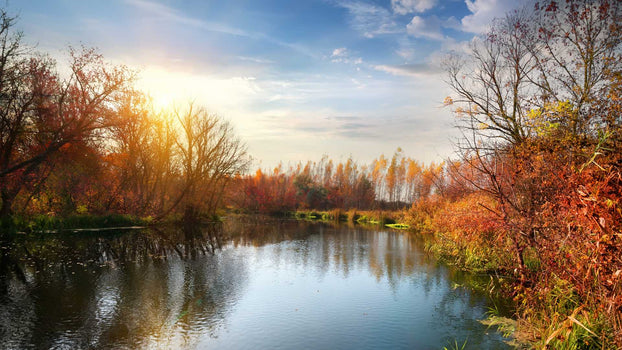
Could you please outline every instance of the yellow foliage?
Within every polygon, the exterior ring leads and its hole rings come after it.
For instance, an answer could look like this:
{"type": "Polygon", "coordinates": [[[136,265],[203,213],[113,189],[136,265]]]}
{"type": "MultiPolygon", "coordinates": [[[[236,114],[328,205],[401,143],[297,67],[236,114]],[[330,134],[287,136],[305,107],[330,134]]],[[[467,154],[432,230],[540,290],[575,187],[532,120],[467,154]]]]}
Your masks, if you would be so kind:
{"type": "Polygon", "coordinates": [[[553,134],[558,131],[562,121],[572,117],[577,112],[574,105],[568,101],[558,101],[560,102],[547,103],[544,107],[530,110],[527,112],[526,121],[526,125],[539,137],[549,137],[553,134]]]}

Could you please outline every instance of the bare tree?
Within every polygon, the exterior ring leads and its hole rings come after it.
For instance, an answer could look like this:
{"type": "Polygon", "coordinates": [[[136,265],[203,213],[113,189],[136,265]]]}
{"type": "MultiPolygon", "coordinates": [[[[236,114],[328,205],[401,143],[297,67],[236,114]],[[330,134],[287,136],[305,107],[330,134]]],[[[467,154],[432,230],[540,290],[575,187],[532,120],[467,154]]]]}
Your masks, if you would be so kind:
{"type": "Polygon", "coordinates": [[[525,118],[533,88],[529,86],[527,75],[532,73],[535,68],[535,63],[525,44],[528,33],[527,23],[529,16],[525,10],[508,15],[505,19],[497,21],[486,37],[474,39],[466,56],[455,53],[449,56],[444,63],[448,76],[448,83],[457,95],[450,102],[458,105],[457,112],[464,117],[460,127],[473,131],[487,137],[511,143],[520,143],[527,135],[525,118]]]}
{"type": "Polygon", "coordinates": [[[526,8],[509,14],[495,21],[491,30],[483,37],[475,39],[466,55],[451,54],[445,62],[445,68],[448,73],[448,83],[456,94],[447,101],[456,105],[458,114],[464,116],[459,127],[476,133],[487,141],[518,144],[527,137],[538,133],[538,126],[528,117],[529,111],[550,109],[551,104],[568,102],[571,110],[562,116],[548,113],[546,123],[561,128],[571,136],[582,137],[593,135],[602,124],[595,112],[603,103],[607,103],[612,78],[622,70],[621,50],[622,38],[622,3],[615,1],[572,0],[563,2],[549,1],[536,4],[533,9],[526,8]]]}
{"type": "Polygon", "coordinates": [[[568,101],[573,105],[574,111],[568,117],[552,121],[559,123],[572,135],[586,136],[591,135],[602,126],[595,113],[601,104],[606,103],[610,92],[612,77],[622,70],[621,50],[622,40],[622,3],[615,0],[574,0],[563,2],[548,1],[536,6],[526,45],[530,56],[535,63],[535,74],[527,74],[530,83],[539,89],[538,101],[540,108],[551,102],[557,103],[568,101]]]}
{"type": "Polygon", "coordinates": [[[187,219],[195,218],[200,214],[213,215],[221,201],[226,186],[233,176],[246,170],[249,163],[246,147],[239,139],[234,136],[231,125],[216,115],[210,114],[203,108],[197,108],[191,103],[184,111],[175,110],[174,114],[181,127],[176,142],[180,157],[180,166],[182,170],[184,180],[183,201],[185,203],[184,214],[187,219]]]}

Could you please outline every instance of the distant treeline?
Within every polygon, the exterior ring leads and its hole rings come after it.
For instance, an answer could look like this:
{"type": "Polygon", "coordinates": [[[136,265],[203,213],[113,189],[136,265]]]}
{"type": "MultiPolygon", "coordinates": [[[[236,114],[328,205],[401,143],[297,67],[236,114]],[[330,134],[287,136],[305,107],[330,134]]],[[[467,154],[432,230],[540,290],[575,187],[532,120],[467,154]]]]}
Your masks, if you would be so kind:
{"type": "Polygon", "coordinates": [[[318,162],[299,163],[286,169],[281,165],[271,170],[257,169],[256,174],[238,177],[230,192],[229,203],[234,207],[261,213],[277,213],[290,212],[299,209],[315,209],[319,210],[336,209],[403,209],[419,199],[427,198],[430,194],[443,190],[445,182],[443,163],[426,165],[405,156],[399,148],[390,159],[382,155],[368,165],[359,165],[350,158],[343,162],[335,162],[326,155],[318,162]]]}

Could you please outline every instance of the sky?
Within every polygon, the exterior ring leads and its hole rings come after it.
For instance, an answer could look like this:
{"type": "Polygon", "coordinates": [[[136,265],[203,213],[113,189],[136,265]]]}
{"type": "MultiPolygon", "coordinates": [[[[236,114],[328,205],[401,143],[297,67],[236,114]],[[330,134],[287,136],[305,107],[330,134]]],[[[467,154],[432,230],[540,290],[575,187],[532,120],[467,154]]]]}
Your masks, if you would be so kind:
{"type": "Polygon", "coordinates": [[[97,48],[108,61],[128,66],[139,71],[137,86],[151,95],[158,106],[181,105],[193,101],[232,123],[237,134],[247,145],[255,167],[271,168],[282,162],[286,165],[308,160],[317,161],[325,154],[336,160],[353,159],[360,163],[368,163],[381,154],[391,156],[400,146],[405,155],[424,162],[441,161],[453,155],[452,141],[458,136],[451,111],[441,102],[452,93],[444,82],[445,75],[440,64],[447,51],[464,50],[473,37],[484,32],[492,20],[521,5],[520,0],[180,0],[4,0],[4,8],[12,15],[18,15],[17,28],[23,31],[25,41],[56,58],[61,66],[68,61],[67,47],[83,45],[97,48]]]}

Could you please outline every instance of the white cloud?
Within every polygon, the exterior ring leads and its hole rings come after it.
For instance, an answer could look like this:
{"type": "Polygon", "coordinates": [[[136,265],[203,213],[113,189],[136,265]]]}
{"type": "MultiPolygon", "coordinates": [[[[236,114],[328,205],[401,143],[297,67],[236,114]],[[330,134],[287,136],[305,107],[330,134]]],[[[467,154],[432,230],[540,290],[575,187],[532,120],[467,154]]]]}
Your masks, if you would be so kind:
{"type": "Polygon", "coordinates": [[[418,63],[414,64],[394,65],[378,65],[374,66],[374,69],[398,76],[419,77],[423,77],[436,75],[442,73],[442,71],[438,65],[435,65],[423,63],[418,63]]]}
{"type": "Polygon", "coordinates": [[[353,64],[358,65],[363,63],[362,58],[358,57],[352,57],[349,50],[344,47],[334,49],[331,55],[331,62],[338,63],[342,63],[353,64]]]}
{"type": "Polygon", "coordinates": [[[403,15],[411,13],[420,13],[433,8],[436,4],[438,0],[391,0],[391,5],[394,12],[398,14],[403,15]]]}
{"type": "Polygon", "coordinates": [[[503,17],[505,14],[526,4],[530,0],[465,0],[467,7],[472,14],[464,17],[461,22],[463,31],[475,33],[484,33],[489,29],[493,19],[503,17]]]}
{"type": "Polygon", "coordinates": [[[332,53],[331,57],[344,57],[348,56],[348,52],[347,48],[343,47],[339,48],[335,48],[332,53]]]}
{"type": "Polygon", "coordinates": [[[375,65],[374,69],[398,76],[417,76],[416,74],[409,72],[406,70],[402,69],[398,66],[382,65],[375,65]]]}
{"type": "Polygon", "coordinates": [[[395,50],[395,53],[401,57],[407,62],[411,61],[423,52],[419,50],[417,50],[414,41],[410,39],[406,34],[397,39],[398,46],[395,50]]]}
{"type": "Polygon", "coordinates": [[[436,40],[443,40],[444,37],[441,31],[442,22],[439,18],[435,16],[431,16],[426,18],[418,16],[414,16],[410,23],[407,26],[407,33],[412,36],[419,38],[424,38],[436,40]]]}
{"type": "Polygon", "coordinates": [[[346,9],[347,9],[351,17],[351,26],[358,31],[364,36],[368,38],[372,38],[378,35],[387,34],[398,33],[402,31],[394,20],[392,15],[389,10],[383,7],[364,2],[348,1],[343,1],[337,2],[337,5],[346,9]]]}
{"type": "Polygon", "coordinates": [[[236,56],[236,58],[243,61],[247,61],[259,64],[273,64],[276,62],[275,61],[263,58],[258,57],[242,56],[236,56]]]}
{"type": "Polygon", "coordinates": [[[448,38],[442,42],[441,50],[433,53],[428,57],[436,56],[440,57],[445,55],[447,52],[466,53],[470,51],[471,46],[473,42],[480,40],[480,37],[474,36],[470,40],[458,41],[453,38],[448,38]]]}
{"type": "Polygon", "coordinates": [[[268,102],[285,101],[297,101],[302,100],[301,96],[296,95],[292,94],[278,94],[271,96],[268,100],[268,102]]]}
{"type": "Polygon", "coordinates": [[[401,47],[395,51],[399,56],[406,60],[410,60],[414,58],[416,54],[415,48],[403,46],[401,47]]]}
{"type": "Polygon", "coordinates": [[[449,28],[457,30],[461,30],[462,24],[460,20],[453,16],[452,16],[443,21],[442,26],[445,28],[449,28]]]}

